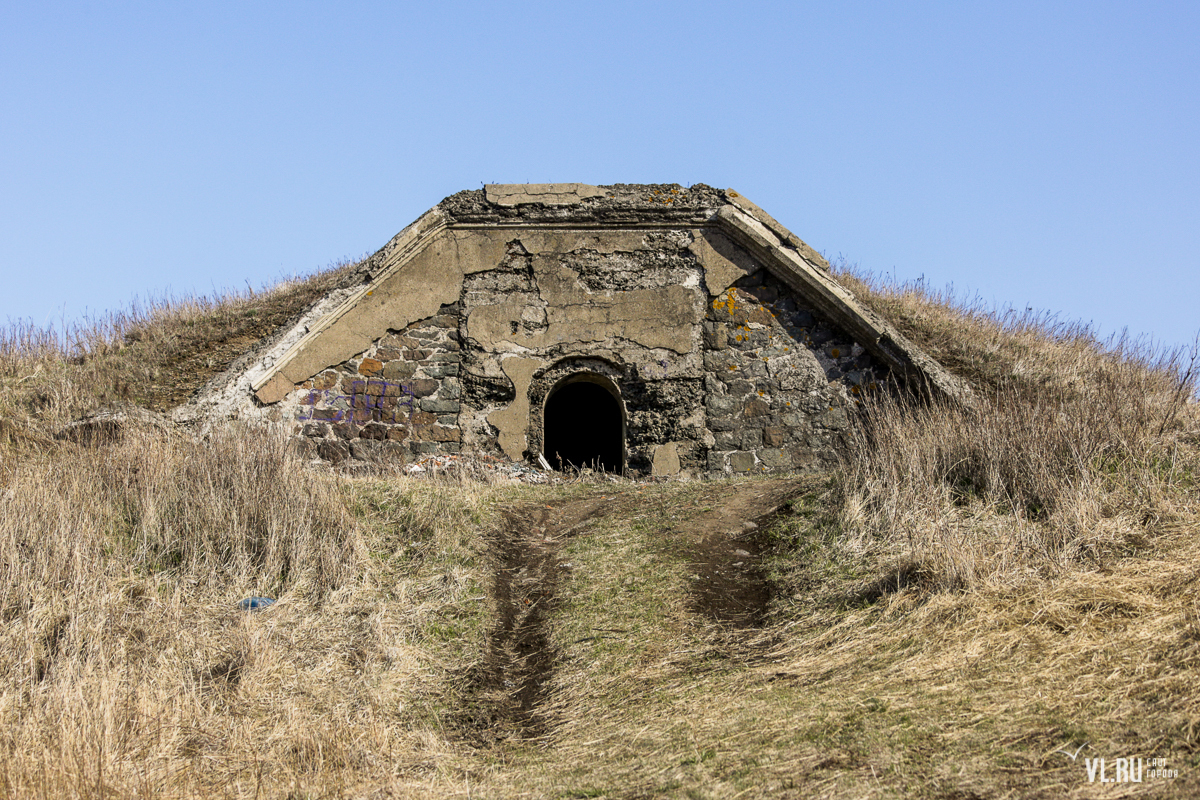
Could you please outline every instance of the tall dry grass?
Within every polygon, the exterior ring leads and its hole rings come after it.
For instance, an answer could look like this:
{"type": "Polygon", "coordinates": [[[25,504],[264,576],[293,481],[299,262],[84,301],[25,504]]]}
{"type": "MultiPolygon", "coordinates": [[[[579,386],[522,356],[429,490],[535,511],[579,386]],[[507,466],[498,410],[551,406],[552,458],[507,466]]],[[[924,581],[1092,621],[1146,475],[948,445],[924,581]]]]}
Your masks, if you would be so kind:
{"type": "Polygon", "coordinates": [[[131,433],[120,445],[87,450],[64,444],[12,464],[0,496],[0,797],[183,797],[330,796],[366,782],[399,786],[418,778],[424,787],[437,785],[437,765],[454,754],[437,721],[455,663],[469,663],[482,643],[487,620],[485,566],[474,530],[485,520],[483,487],[430,486],[403,480],[348,480],[308,469],[277,432],[227,428],[206,439],[131,433]],[[236,601],[257,594],[279,599],[265,613],[238,612],[236,601]]]}
{"type": "Polygon", "coordinates": [[[5,593],[0,605],[6,617],[49,599],[85,594],[114,578],[168,576],[206,594],[277,591],[302,579],[322,594],[334,590],[352,573],[359,554],[354,525],[333,485],[304,470],[279,436],[260,430],[223,429],[202,442],[179,436],[158,440],[131,433],[131,440],[114,447],[91,450],[72,448],[55,458],[26,460],[15,470],[0,503],[0,590],[5,593]]]}
{"type": "Polygon", "coordinates": [[[1046,575],[1068,564],[1099,566],[1108,555],[1138,546],[1155,526],[1194,513],[1200,461],[1197,452],[1197,350],[1166,350],[1120,337],[1102,343],[1086,328],[1042,315],[992,311],[914,286],[888,285],[857,274],[842,275],[862,299],[895,320],[907,334],[974,384],[981,398],[974,407],[886,394],[865,401],[853,432],[842,476],[842,521],[853,549],[888,555],[898,583],[922,580],[942,587],[961,587],[986,579],[1016,582],[1029,575],[1046,575]]]}

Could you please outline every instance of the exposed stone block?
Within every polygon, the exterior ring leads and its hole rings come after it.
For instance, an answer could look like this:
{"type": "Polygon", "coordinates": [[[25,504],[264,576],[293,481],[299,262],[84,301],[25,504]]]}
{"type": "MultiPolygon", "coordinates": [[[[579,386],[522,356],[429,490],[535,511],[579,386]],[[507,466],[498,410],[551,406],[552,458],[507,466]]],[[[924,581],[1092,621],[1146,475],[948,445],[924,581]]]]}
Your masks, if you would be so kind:
{"type": "Polygon", "coordinates": [[[724,350],[728,346],[726,330],[723,326],[712,325],[711,327],[706,327],[703,334],[703,342],[705,347],[711,350],[724,350]]]}
{"type": "Polygon", "coordinates": [[[411,377],[416,373],[417,367],[415,363],[403,361],[391,361],[385,365],[383,372],[383,377],[390,381],[400,381],[411,377]]]}
{"type": "Polygon", "coordinates": [[[323,422],[314,422],[305,424],[302,431],[303,436],[315,438],[322,438],[328,435],[329,431],[329,425],[323,422]]]}
{"type": "Polygon", "coordinates": [[[460,365],[456,363],[451,364],[432,364],[422,367],[422,372],[427,376],[433,378],[439,378],[459,375],[460,365]]]}
{"type": "Polygon", "coordinates": [[[363,439],[382,440],[388,437],[388,426],[377,422],[373,422],[364,426],[361,430],[359,434],[363,439]]]}
{"type": "Polygon", "coordinates": [[[756,465],[754,452],[744,451],[735,451],[729,455],[729,461],[732,471],[739,473],[743,473],[753,471],[756,465]]]}
{"type": "Polygon", "coordinates": [[[326,370],[313,378],[311,382],[311,388],[317,391],[324,391],[332,389],[337,385],[340,376],[336,371],[330,370],[326,370]]]}
{"type": "Polygon", "coordinates": [[[709,394],[705,401],[706,407],[710,415],[715,416],[727,415],[735,412],[740,404],[740,400],[735,397],[709,394]]]}
{"type": "Polygon", "coordinates": [[[836,407],[828,409],[817,418],[816,423],[821,426],[830,429],[845,429],[848,425],[848,418],[845,409],[841,407],[836,407]]]}
{"type": "Polygon", "coordinates": [[[421,410],[428,412],[441,414],[460,411],[461,406],[459,402],[454,400],[443,400],[431,398],[420,399],[420,406],[421,410]]]}
{"type": "Polygon", "coordinates": [[[768,415],[770,412],[770,408],[769,404],[759,397],[753,397],[746,402],[743,413],[749,417],[759,417],[768,415]]]}
{"type": "Polygon", "coordinates": [[[786,438],[785,428],[778,426],[771,426],[763,429],[762,434],[763,443],[769,447],[781,447],[786,438]]]}
{"type": "Polygon", "coordinates": [[[740,431],[730,429],[718,431],[714,433],[714,446],[721,450],[733,450],[738,448],[740,443],[740,431]]]}
{"type": "Polygon", "coordinates": [[[791,460],[782,449],[774,448],[764,448],[757,451],[758,457],[764,465],[773,470],[788,469],[791,465],[791,460]]]}
{"type": "Polygon", "coordinates": [[[414,397],[421,398],[428,397],[437,392],[441,385],[438,380],[427,378],[420,378],[409,381],[407,385],[414,397]]]}
{"type": "Polygon", "coordinates": [[[381,346],[397,351],[407,348],[415,348],[419,346],[418,342],[414,339],[408,336],[400,334],[389,334],[381,340],[381,346]]]}
{"type": "Polygon", "coordinates": [[[349,447],[344,441],[327,439],[321,440],[317,443],[317,451],[319,456],[326,461],[328,461],[335,465],[342,463],[348,458],[350,453],[349,447]]]}
{"type": "Polygon", "coordinates": [[[461,431],[455,427],[443,427],[439,425],[423,426],[414,429],[414,439],[418,441],[449,442],[457,442],[461,441],[461,431]]]}
{"type": "Polygon", "coordinates": [[[738,355],[727,350],[720,351],[708,351],[703,354],[703,364],[706,371],[724,377],[726,373],[731,371],[730,367],[738,367],[738,355]]]}

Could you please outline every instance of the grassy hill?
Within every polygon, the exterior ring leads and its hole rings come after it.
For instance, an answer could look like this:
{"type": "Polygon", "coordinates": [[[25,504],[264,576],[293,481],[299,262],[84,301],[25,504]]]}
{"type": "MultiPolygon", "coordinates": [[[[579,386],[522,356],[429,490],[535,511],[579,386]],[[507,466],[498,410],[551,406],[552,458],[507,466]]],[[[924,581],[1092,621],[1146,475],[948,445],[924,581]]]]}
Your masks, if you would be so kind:
{"type": "Polygon", "coordinates": [[[923,798],[1200,796],[1200,435],[1194,354],[1163,354],[1044,318],[1000,314],[842,271],[841,280],[979,392],[976,408],[877,400],[863,408],[844,467],[833,473],[678,484],[583,478],[544,486],[471,478],[349,477],[308,469],[279,435],[232,427],[196,439],[184,431],[133,431],[117,444],[92,449],[53,439],[62,424],[99,404],[126,401],[160,411],[180,402],[242,352],[354,272],[352,264],[267,293],[138,309],[62,335],[18,325],[0,333],[0,789],[2,797],[923,798]],[[1143,759],[1142,783],[1099,783],[1098,758],[1112,780],[1127,757],[1143,759]],[[266,612],[239,613],[233,604],[251,594],[279,598],[266,612]]]}

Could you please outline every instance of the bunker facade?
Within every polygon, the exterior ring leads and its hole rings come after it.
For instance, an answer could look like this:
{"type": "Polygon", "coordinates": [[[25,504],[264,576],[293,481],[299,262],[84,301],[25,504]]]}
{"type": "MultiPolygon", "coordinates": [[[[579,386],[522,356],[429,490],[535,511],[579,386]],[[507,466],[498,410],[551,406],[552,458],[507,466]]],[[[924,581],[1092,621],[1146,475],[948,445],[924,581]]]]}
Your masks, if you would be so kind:
{"type": "Polygon", "coordinates": [[[861,399],[890,381],[915,382],[933,392],[961,395],[968,390],[840,287],[821,256],[739,193],[703,185],[495,185],[450,196],[399,234],[369,260],[362,282],[327,300],[269,346],[230,386],[245,415],[264,416],[292,425],[302,446],[329,462],[403,463],[431,453],[476,453],[509,459],[654,474],[716,475],[826,468],[835,458],[852,412],[861,399]]]}

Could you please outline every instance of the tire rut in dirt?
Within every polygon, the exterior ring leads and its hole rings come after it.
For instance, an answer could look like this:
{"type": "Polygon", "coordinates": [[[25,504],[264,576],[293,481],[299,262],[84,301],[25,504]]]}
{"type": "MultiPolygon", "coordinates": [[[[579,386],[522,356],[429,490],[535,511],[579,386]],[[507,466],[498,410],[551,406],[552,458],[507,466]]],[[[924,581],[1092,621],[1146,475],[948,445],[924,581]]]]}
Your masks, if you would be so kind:
{"type": "Polygon", "coordinates": [[[765,624],[778,587],[769,577],[766,562],[772,551],[770,529],[783,513],[789,499],[811,489],[815,478],[804,475],[767,482],[720,487],[714,496],[698,496],[697,501],[709,505],[703,511],[688,518],[680,527],[691,536],[690,559],[694,577],[689,592],[689,609],[728,629],[745,631],[760,628],[765,624]]]}
{"type": "Polygon", "coordinates": [[[734,538],[722,533],[709,535],[696,546],[692,553],[692,567],[695,571],[691,589],[690,606],[692,611],[720,624],[739,629],[759,627],[765,619],[776,589],[761,565],[766,545],[759,530],[749,535],[734,538]]]}
{"type": "Polygon", "coordinates": [[[558,559],[558,548],[549,534],[548,513],[542,509],[517,509],[503,512],[504,523],[490,541],[494,562],[491,592],[496,616],[483,661],[472,668],[467,681],[467,707],[459,714],[459,727],[469,740],[482,746],[513,738],[532,738],[544,734],[547,723],[537,713],[553,671],[557,655],[549,638],[548,617],[556,605],[555,591],[564,571],[558,559]]]}

